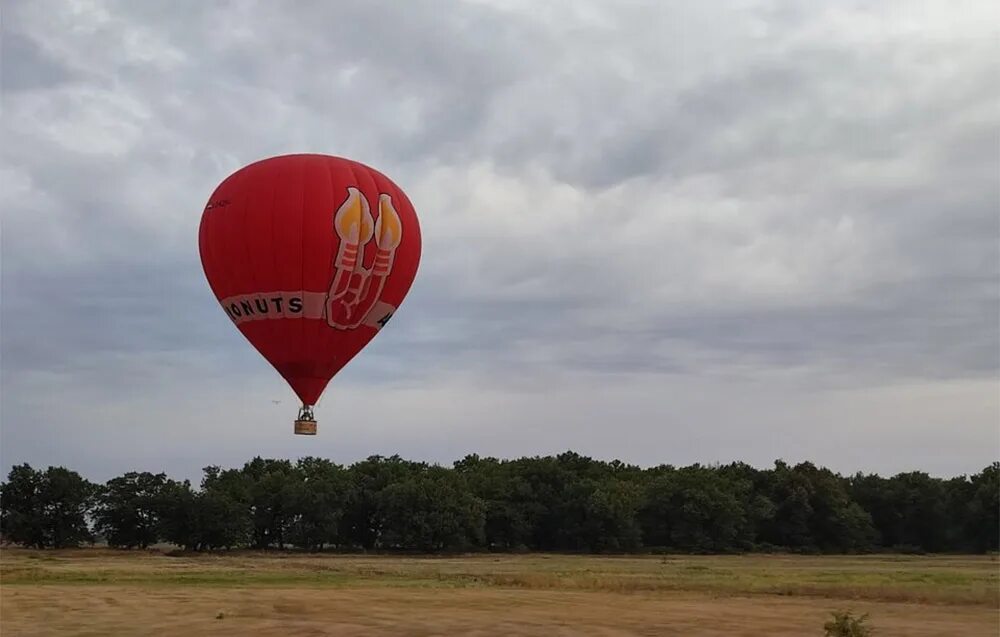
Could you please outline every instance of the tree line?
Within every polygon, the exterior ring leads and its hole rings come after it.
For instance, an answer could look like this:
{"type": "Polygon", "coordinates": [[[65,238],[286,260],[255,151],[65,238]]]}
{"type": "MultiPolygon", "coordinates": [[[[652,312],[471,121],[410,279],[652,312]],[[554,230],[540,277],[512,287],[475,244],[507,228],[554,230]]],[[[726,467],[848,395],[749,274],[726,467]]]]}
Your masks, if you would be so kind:
{"type": "Polygon", "coordinates": [[[129,472],[98,485],[61,466],[38,470],[27,464],[14,466],[0,488],[0,529],[4,542],[39,548],[76,546],[102,541],[115,548],[143,548],[168,542],[193,552],[236,548],[442,552],[447,551],[687,552],[704,553],[768,551],[821,552],[996,552],[1000,535],[1000,461],[976,473],[942,480],[917,471],[887,477],[859,473],[845,477],[806,461],[792,466],[780,460],[767,470],[743,464],[639,467],[617,461],[605,462],[568,452],[557,455],[504,460],[470,455],[448,467],[377,455],[347,466],[313,456],[296,460],[254,458],[239,468],[205,467],[199,487],[169,478],[165,473],[129,472]]]}

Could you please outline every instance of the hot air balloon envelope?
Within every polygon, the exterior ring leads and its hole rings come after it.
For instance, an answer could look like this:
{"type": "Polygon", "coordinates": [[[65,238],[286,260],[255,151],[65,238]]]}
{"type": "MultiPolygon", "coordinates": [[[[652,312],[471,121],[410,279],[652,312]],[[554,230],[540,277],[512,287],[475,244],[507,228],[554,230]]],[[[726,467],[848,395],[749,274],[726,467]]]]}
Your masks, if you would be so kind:
{"type": "Polygon", "coordinates": [[[333,376],[364,348],[395,314],[414,281],[421,253],[420,227],[412,204],[399,187],[379,171],[350,159],[316,154],[299,154],[267,158],[239,169],[219,184],[205,206],[199,232],[199,248],[205,275],[225,314],[273,367],[282,375],[303,403],[301,433],[315,433],[312,410],[333,376]]]}

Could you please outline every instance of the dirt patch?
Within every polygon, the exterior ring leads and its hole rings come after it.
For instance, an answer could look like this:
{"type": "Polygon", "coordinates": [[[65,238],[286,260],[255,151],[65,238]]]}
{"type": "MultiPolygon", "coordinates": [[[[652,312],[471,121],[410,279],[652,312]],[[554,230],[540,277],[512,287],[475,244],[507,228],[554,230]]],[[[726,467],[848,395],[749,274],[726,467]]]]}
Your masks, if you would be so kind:
{"type": "Polygon", "coordinates": [[[156,552],[77,551],[39,552],[5,549],[0,556],[0,632],[4,637],[66,635],[103,637],[231,635],[292,636],[322,635],[617,636],[789,636],[818,635],[833,609],[869,614],[877,635],[995,637],[1000,631],[997,562],[989,557],[801,557],[797,556],[611,557],[553,555],[413,557],[249,553],[169,556],[156,552]]]}
{"type": "MultiPolygon", "coordinates": [[[[45,637],[54,635],[191,637],[200,635],[319,636],[477,635],[542,636],[564,635],[623,636],[796,636],[820,634],[822,625],[835,605],[812,600],[717,597],[695,594],[630,594],[482,589],[263,589],[143,589],[94,586],[17,586],[2,590],[3,636],[8,637],[45,637]]],[[[869,612],[880,636],[995,636],[998,630],[997,611],[981,607],[964,608],[864,602],[850,605],[856,612],[869,612]]]]}

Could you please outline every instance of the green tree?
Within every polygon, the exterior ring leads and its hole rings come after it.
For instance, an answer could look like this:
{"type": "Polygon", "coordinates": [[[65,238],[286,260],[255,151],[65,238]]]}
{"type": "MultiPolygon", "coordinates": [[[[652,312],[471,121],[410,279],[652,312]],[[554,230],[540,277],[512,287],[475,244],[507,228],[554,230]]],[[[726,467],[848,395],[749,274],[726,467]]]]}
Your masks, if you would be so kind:
{"type": "Polygon", "coordinates": [[[593,482],[585,506],[584,535],[580,543],[592,551],[634,551],[642,545],[642,534],[637,514],[642,502],[643,493],[642,486],[635,482],[608,478],[599,482],[593,482]]]}
{"type": "Polygon", "coordinates": [[[345,507],[340,526],[340,544],[347,546],[358,546],[370,551],[379,544],[382,531],[382,518],[379,511],[379,498],[382,491],[392,484],[403,481],[410,475],[426,468],[425,464],[402,460],[397,454],[390,457],[372,456],[351,466],[348,471],[349,484],[345,502],[345,507]]]}
{"type": "Polygon", "coordinates": [[[811,463],[800,463],[793,471],[809,480],[809,507],[812,511],[809,521],[809,534],[812,540],[820,550],[831,552],[867,550],[873,548],[878,535],[873,525],[871,517],[858,503],[852,500],[849,494],[847,482],[827,469],[819,469],[811,463]]]}
{"type": "Polygon", "coordinates": [[[485,548],[495,550],[633,551],[645,546],[703,552],[783,548],[807,551],[866,551],[876,546],[927,551],[996,550],[1000,534],[1000,461],[973,475],[942,480],[917,471],[889,477],[859,474],[846,478],[805,461],[793,467],[779,460],[772,469],[756,469],[743,463],[677,468],[667,465],[643,469],[617,461],[604,462],[569,451],[557,455],[504,460],[468,455],[448,469],[391,457],[372,456],[346,468],[321,458],[306,457],[296,461],[254,458],[237,469],[205,468],[200,490],[161,474],[131,472],[109,481],[99,490],[75,473],[58,466],[40,472],[25,464],[14,466],[0,489],[0,530],[5,541],[37,547],[72,546],[92,539],[86,522],[91,514],[97,528],[113,546],[146,547],[161,538],[193,551],[239,547],[323,549],[330,546],[432,551],[485,548]]]}
{"type": "Polygon", "coordinates": [[[287,542],[286,534],[294,518],[294,505],[301,477],[292,463],[287,460],[255,457],[238,471],[230,470],[220,471],[213,467],[208,468],[203,482],[203,489],[226,494],[229,500],[242,503],[246,508],[251,524],[252,547],[264,550],[272,547],[283,548],[287,542]]]}
{"type": "Polygon", "coordinates": [[[13,466],[6,481],[0,488],[0,525],[4,539],[9,542],[31,547],[42,548],[48,545],[42,500],[43,473],[27,464],[13,466]]]}
{"type": "Polygon", "coordinates": [[[766,497],[775,504],[773,514],[760,530],[760,539],[769,544],[787,548],[808,550],[815,549],[815,542],[811,530],[814,511],[812,503],[813,487],[807,474],[793,469],[784,462],[779,460],[772,471],[768,473],[762,487],[766,489],[766,497]]]}
{"type": "Polygon", "coordinates": [[[292,514],[288,536],[292,545],[309,550],[318,550],[327,545],[337,544],[339,538],[340,522],[343,517],[349,490],[349,476],[343,468],[327,460],[309,457],[297,461],[296,470],[300,480],[295,482],[292,492],[291,510],[292,514]]]}
{"type": "Polygon", "coordinates": [[[968,546],[975,551],[998,551],[1000,542],[1000,462],[995,462],[977,474],[973,475],[969,481],[970,489],[964,512],[962,530],[968,546]]]}
{"type": "MultiPolygon", "coordinates": [[[[252,524],[246,503],[237,499],[229,492],[217,484],[199,491],[193,491],[188,480],[181,483],[171,483],[165,494],[165,505],[161,522],[162,536],[165,540],[189,550],[199,551],[242,547],[248,544],[252,524]]],[[[206,474],[214,469],[206,469],[206,474]]]]}
{"type": "Polygon", "coordinates": [[[481,500],[484,510],[484,543],[487,549],[501,551],[523,549],[529,544],[533,532],[524,503],[532,498],[530,484],[513,473],[510,462],[502,462],[494,458],[481,458],[473,453],[454,464],[454,471],[463,477],[472,494],[481,500]]]}
{"type": "Polygon", "coordinates": [[[910,472],[899,474],[887,479],[874,475],[855,475],[850,482],[850,488],[853,498],[870,514],[882,545],[888,548],[934,551],[941,551],[951,544],[949,538],[953,528],[946,491],[942,482],[923,472],[910,472]]]}
{"type": "Polygon", "coordinates": [[[0,522],[4,538],[11,542],[37,548],[78,546],[82,543],[94,541],[87,523],[87,517],[92,507],[95,486],[77,473],[61,467],[49,467],[43,472],[33,469],[28,463],[13,467],[8,476],[8,481],[0,487],[0,522]]]}
{"type": "Polygon", "coordinates": [[[582,526],[585,520],[587,503],[593,488],[580,484],[580,473],[586,474],[590,466],[577,454],[562,454],[556,457],[521,458],[509,464],[514,478],[523,486],[514,503],[516,515],[522,518],[531,530],[528,547],[535,550],[584,550],[585,541],[582,537],[582,526]]]}
{"type": "Polygon", "coordinates": [[[95,528],[106,540],[110,546],[121,548],[146,548],[160,539],[162,532],[160,525],[163,514],[168,504],[167,493],[174,483],[164,473],[154,474],[147,472],[130,472],[110,480],[98,490],[94,512],[95,528]]]}
{"type": "Polygon", "coordinates": [[[661,473],[647,485],[641,514],[645,545],[699,552],[730,551],[750,543],[753,531],[748,522],[748,513],[744,503],[750,501],[750,484],[744,481],[730,481],[719,471],[697,466],[661,473]]]}
{"type": "Polygon", "coordinates": [[[377,507],[382,529],[380,544],[387,548],[435,551],[467,549],[482,545],[484,538],[484,508],[482,502],[470,493],[461,476],[440,467],[430,467],[425,471],[389,485],[378,494],[377,507]]]}

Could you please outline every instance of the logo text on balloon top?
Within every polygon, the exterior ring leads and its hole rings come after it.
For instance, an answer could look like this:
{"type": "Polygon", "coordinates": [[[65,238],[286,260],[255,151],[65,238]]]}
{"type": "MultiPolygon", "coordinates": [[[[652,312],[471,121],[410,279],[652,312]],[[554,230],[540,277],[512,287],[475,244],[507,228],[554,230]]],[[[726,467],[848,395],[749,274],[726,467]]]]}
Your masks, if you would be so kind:
{"type": "Polygon", "coordinates": [[[395,252],[402,240],[402,222],[393,204],[391,195],[383,193],[378,198],[379,214],[377,219],[373,219],[368,201],[357,187],[347,187],[347,197],[334,214],[333,227],[339,240],[333,275],[328,291],[274,291],[231,296],[219,301],[228,316],[237,324],[255,320],[298,318],[324,320],[331,328],[350,331],[363,325],[378,330],[384,327],[397,308],[379,300],[392,269],[395,252]],[[374,239],[376,249],[371,268],[363,267],[364,248],[374,239]]]}

